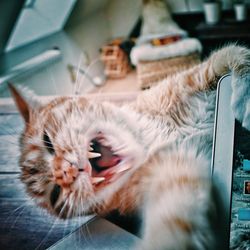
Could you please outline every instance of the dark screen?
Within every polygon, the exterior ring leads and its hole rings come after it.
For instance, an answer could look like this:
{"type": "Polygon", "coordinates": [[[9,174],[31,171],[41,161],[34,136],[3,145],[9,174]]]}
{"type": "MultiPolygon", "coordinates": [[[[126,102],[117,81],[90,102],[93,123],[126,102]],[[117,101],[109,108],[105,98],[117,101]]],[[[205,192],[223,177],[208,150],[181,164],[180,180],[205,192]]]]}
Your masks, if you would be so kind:
{"type": "Polygon", "coordinates": [[[232,189],[231,212],[231,226],[230,245],[230,249],[250,249],[250,131],[249,131],[242,127],[240,123],[236,121],[235,128],[234,154],[233,167],[233,182],[232,189]]]}

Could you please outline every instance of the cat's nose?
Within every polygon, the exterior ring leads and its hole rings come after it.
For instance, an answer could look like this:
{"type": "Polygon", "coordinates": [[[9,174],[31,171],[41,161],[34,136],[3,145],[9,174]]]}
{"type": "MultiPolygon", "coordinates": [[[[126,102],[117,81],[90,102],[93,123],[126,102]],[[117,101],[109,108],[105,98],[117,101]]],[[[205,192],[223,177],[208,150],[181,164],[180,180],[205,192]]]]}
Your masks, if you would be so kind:
{"type": "Polygon", "coordinates": [[[56,183],[57,184],[62,187],[67,187],[71,185],[79,174],[79,170],[77,166],[68,162],[65,161],[60,165],[55,166],[53,173],[54,179],[56,183]]]}

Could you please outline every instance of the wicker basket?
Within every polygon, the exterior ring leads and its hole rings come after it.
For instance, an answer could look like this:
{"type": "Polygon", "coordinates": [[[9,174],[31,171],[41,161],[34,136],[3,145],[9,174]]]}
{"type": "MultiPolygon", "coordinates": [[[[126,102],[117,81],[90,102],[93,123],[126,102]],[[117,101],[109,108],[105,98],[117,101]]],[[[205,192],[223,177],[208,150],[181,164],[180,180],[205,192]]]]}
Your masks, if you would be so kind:
{"type": "Polygon", "coordinates": [[[126,76],[130,69],[130,65],[126,53],[117,45],[107,45],[102,48],[101,60],[104,62],[105,66],[105,73],[107,77],[112,78],[122,78],[126,76]]]}
{"type": "Polygon", "coordinates": [[[139,84],[141,89],[147,89],[155,85],[161,80],[165,78],[170,75],[174,74],[178,72],[189,68],[199,63],[200,61],[200,54],[198,53],[194,53],[189,55],[154,61],[140,61],[137,66],[137,76],[139,84]]]}

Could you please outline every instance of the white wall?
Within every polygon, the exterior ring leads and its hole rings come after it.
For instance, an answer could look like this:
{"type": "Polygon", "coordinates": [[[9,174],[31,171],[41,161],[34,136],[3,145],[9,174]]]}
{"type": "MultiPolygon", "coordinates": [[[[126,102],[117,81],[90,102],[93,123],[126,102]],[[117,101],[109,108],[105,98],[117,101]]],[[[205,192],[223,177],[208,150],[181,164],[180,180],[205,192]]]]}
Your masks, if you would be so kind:
{"type": "MultiPolygon", "coordinates": [[[[53,63],[51,63],[31,73],[26,73],[26,74],[12,80],[11,81],[12,83],[27,86],[33,90],[39,95],[64,95],[71,94],[74,86],[72,83],[70,75],[67,69],[67,64],[76,64],[80,57],[81,51],[75,43],[66,33],[62,31],[49,37],[43,39],[25,47],[18,51],[14,51],[7,55],[6,61],[10,61],[10,66],[14,61],[18,62],[20,58],[24,58],[24,53],[27,58],[22,60],[24,61],[33,57],[55,46],[59,47],[62,55],[61,59],[53,63]]],[[[9,96],[9,92],[5,83],[0,86],[0,97],[5,97],[9,96]]],[[[86,82],[85,85],[85,91],[93,86],[86,82]]]]}
{"type": "Polygon", "coordinates": [[[82,21],[77,24],[73,26],[67,26],[66,31],[74,40],[80,47],[83,50],[88,54],[91,59],[92,59],[96,58],[99,54],[99,49],[109,40],[111,35],[110,34],[109,24],[106,17],[106,13],[102,10],[99,10],[89,15],[82,20],[82,21]]]}
{"type": "MultiPolygon", "coordinates": [[[[99,49],[108,41],[112,38],[119,37],[124,37],[128,35],[134,26],[141,13],[142,4],[142,0],[78,0],[76,7],[65,29],[67,34],[63,33],[55,36],[45,43],[44,42],[39,50],[39,53],[54,46],[60,47],[63,57],[61,61],[42,69],[39,73],[35,73],[31,76],[24,77],[16,82],[30,86],[40,94],[44,95],[63,94],[69,93],[72,88],[72,84],[67,70],[67,64],[70,63],[78,66],[82,54],[82,67],[85,68],[88,61],[83,52],[87,52],[90,61],[100,57],[99,49]],[[54,82],[56,82],[57,90],[54,86],[54,82]]],[[[171,5],[172,12],[202,11],[202,4],[203,0],[167,0],[171,5]]],[[[95,76],[103,72],[101,63],[91,66],[90,74],[95,76]]],[[[22,59],[22,55],[10,57],[16,62],[11,64],[6,63],[6,66],[12,67],[22,59]]],[[[87,92],[93,85],[85,79],[83,83],[83,92],[87,92]]],[[[7,92],[1,90],[0,96],[6,96],[7,92]]],[[[223,0],[224,3],[229,3],[233,0],[223,0]]],[[[42,45],[34,44],[35,48],[42,45]]]]}
{"type": "MultiPolygon", "coordinates": [[[[104,66],[100,58],[100,51],[101,47],[107,43],[111,39],[111,34],[108,20],[105,9],[105,4],[106,0],[100,0],[99,5],[97,4],[97,0],[95,0],[85,9],[84,1],[80,1],[80,5],[76,6],[77,8],[75,13],[72,13],[72,18],[69,22],[65,29],[66,32],[82,51],[75,59],[74,65],[78,67],[81,60],[80,67],[84,69],[90,76],[94,77],[98,77],[105,78],[104,73],[104,66]]],[[[89,91],[93,85],[86,77],[82,75],[82,89],[85,93],[89,91]]]]}
{"type": "Polygon", "coordinates": [[[8,42],[7,46],[6,51],[10,51],[33,41],[49,35],[54,33],[62,29],[76,1],[77,0],[38,0],[34,1],[30,1],[31,3],[29,6],[25,5],[22,10],[19,16],[16,24],[8,42]],[[57,10],[60,5],[60,11],[57,10]]]}
{"type": "Polygon", "coordinates": [[[141,11],[142,1],[140,0],[110,0],[106,7],[106,11],[109,23],[110,28],[111,36],[115,38],[116,37],[127,36],[134,26],[140,15],[141,11]]]}
{"type": "MultiPolygon", "coordinates": [[[[19,63],[33,57],[35,55],[55,46],[60,47],[62,54],[62,60],[47,66],[33,73],[14,79],[14,83],[28,86],[40,95],[53,95],[57,94],[64,95],[72,93],[73,87],[67,67],[68,64],[72,64],[78,67],[81,59],[82,61],[80,67],[86,69],[88,61],[84,53],[86,51],[91,61],[99,56],[99,50],[107,41],[111,37],[110,32],[109,25],[104,8],[108,0],[78,0],[76,7],[73,12],[66,27],[66,33],[62,32],[53,36],[37,42],[32,45],[32,49],[27,48],[21,49],[20,53],[13,52],[8,56],[5,64],[6,70],[7,70],[19,63]]],[[[95,74],[92,76],[99,76],[103,71],[100,63],[91,67],[90,73],[95,74]]],[[[83,77],[82,92],[87,92],[93,88],[93,84],[83,77]]],[[[0,89],[0,97],[8,96],[9,94],[5,84],[0,89]]]]}
{"type": "Polygon", "coordinates": [[[79,46],[83,50],[87,53],[91,60],[95,58],[99,55],[99,50],[104,43],[111,37],[110,32],[109,23],[106,14],[105,8],[109,0],[78,0],[76,5],[69,19],[65,28],[66,31],[79,46]]]}

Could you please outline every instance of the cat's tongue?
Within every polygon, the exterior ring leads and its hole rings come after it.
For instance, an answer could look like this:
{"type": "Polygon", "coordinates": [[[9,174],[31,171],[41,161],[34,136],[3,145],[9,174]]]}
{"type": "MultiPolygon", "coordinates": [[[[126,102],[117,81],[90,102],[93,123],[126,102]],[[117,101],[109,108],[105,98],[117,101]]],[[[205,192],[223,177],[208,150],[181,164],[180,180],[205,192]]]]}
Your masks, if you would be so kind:
{"type": "Polygon", "coordinates": [[[116,166],[120,161],[120,157],[116,156],[113,156],[108,158],[104,157],[101,157],[101,159],[97,161],[98,166],[101,168],[110,168],[116,166]]]}
{"type": "Polygon", "coordinates": [[[123,160],[122,156],[116,155],[109,146],[105,146],[100,143],[96,145],[96,152],[100,153],[100,156],[91,160],[92,170],[92,182],[95,186],[99,188],[104,186],[111,182],[115,181],[118,177],[119,179],[120,174],[127,170],[131,168],[131,164],[125,163],[127,164],[121,164],[123,160]]]}
{"type": "Polygon", "coordinates": [[[107,147],[101,146],[100,149],[101,157],[95,162],[97,163],[99,168],[110,168],[116,166],[120,161],[121,160],[119,156],[115,155],[113,155],[112,151],[107,147]]]}

